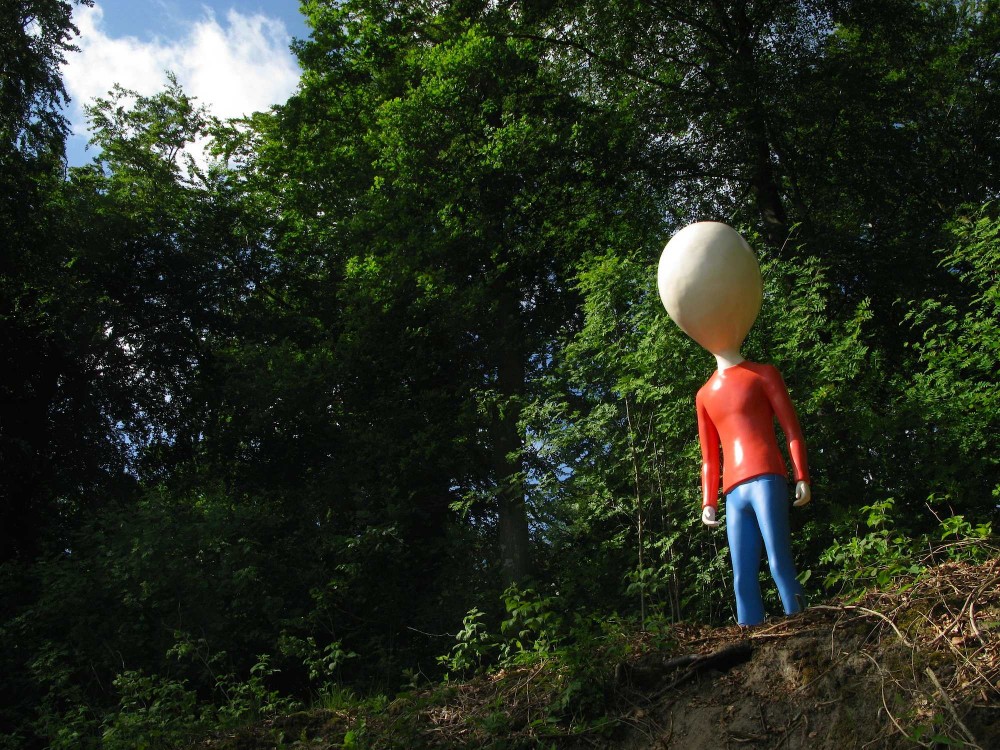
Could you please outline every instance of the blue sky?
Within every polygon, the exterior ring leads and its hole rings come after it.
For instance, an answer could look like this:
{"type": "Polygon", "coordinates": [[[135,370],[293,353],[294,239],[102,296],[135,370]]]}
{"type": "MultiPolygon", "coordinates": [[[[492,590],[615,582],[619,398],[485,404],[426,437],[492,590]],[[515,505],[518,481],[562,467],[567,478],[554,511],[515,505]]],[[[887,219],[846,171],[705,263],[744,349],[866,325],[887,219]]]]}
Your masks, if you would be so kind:
{"type": "Polygon", "coordinates": [[[191,94],[218,116],[231,117],[263,109],[283,101],[293,92],[298,79],[298,67],[288,48],[293,37],[307,37],[307,28],[300,13],[298,0],[96,0],[94,8],[76,7],[73,18],[81,33],[76,42],[82,51],[69,54],[63,70],[65,84],[72,100],[66,112],[74,131],[66,147],[70,165],[86,164],[96,152],[84,150],[89,138],[83,106],[118,83],[147,95],[162,89],[167,69],[174,72],[187,93],[191,94]]]}

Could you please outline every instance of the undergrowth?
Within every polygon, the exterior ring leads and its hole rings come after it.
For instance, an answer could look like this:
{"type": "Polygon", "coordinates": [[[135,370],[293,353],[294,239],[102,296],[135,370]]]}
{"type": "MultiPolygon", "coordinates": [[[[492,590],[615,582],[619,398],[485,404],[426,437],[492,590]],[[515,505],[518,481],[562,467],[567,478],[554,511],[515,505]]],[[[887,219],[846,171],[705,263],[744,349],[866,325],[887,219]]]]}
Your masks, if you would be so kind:
{"type": "MultiPolygon", "coordinates": [[[[113,683],[119,706],[101,717],[74,705],[42,718],[53,750],[88,748],[107,750],[170,750],[193,747],[228,748],[226,737],[255,736],[258,743],[239,747],[309,748],[330,746],[348,748],[544,747],[569,738],[605,738],[618,724],[622,698],[615,681],[616,668],[647,653],[669,654],[677,650],[679,627],[654,611],[641,621],[637,618],[574,612],[559,597],[530,588],[509,587],[502,595],[503,616],[492,619],[477,606],[469,610],[451,645],[436,659],[440,672],[433,680],[414,670],[400,693],[358,693],[337,678],[343,664],[356,656],[335,642],[321,647],[311,638],[282,637],[278,653],[298,659],[315,687],[307,698],[283,695],[271,686],[278,671],[270,654],[261,654],[245,676],[235,674],[225,653],[212,653],[206,643],[179,631],[169,654],[180,664],[209,672],[215,689],[211,695],[199,695],[182,675],[154,675],[125,669],[113,683]]],[[[892,499],[864,507],[864,533],[834,543],[818,557],[825,589],[852,603],[905,581],[903,588],[912,587],[945,562],[974,564],[998,556],[988,523],[974,525],[959,515],[944,518],[933,533],[910,536],[894,528],[892,499]]],[[[913,729],[916,742],[939,735],[929,721],[913,729]]]]}

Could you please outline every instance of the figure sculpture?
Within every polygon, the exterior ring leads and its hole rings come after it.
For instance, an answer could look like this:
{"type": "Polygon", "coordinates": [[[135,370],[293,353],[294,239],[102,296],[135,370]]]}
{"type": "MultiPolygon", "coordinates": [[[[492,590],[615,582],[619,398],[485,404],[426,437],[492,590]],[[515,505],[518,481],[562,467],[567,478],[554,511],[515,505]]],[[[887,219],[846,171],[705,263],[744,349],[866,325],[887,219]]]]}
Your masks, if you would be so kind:
{"type": "Polygon", "coordinates": [[[786,615],[798,612],[804,607],[804,595],[792,561],[786,465],[777,444],[773,421],[776,416],[785,434],[796,481],[794,506],[804,506],[811,498],[805,442],[782,376],[774,366],[746,361],[739,352],[761,308],[762,282],[755,255],[745,240],[727,224],[701,221],[683,228],[668,242],[660,258],[657,281],[661,299],[670,317],[682,330],[716,358],[717,369],[697,393],[696,406],[702,457],[702,520],[708,527],[718,527],[717,513],[720,478],[719,446],[723,456],[722,487],[726,503],[726,524],[733,570],[738,623],[747,626],[759,624],[765,619],[759,577],[762,548],[766,550],[771,573],[777,585],[786,615]]]}

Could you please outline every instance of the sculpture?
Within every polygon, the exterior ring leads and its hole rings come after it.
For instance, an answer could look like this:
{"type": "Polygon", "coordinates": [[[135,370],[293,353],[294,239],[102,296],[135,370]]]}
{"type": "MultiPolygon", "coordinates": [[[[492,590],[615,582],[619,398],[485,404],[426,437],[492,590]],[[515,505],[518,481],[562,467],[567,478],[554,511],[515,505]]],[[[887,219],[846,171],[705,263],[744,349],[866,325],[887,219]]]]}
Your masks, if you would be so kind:
{"type": "Polygon", "coordinates": [[[683,228],[666,244],[658,267],[658,287],[663,304],[674,323],[716,358],[717,369],[697,394],[696,403],[702,458],[702,521],[711,528],[720,525],[716,519],[720,481],[719,447],[724,455],[722,481],[739,625],[763,623],[764,611],[758,579],[762,547],[766,549],[771,573],[778,587],[786,615],[804,608],[804,594],[792,562],[786,465],[778,447],[772,419],[776,416],[786,436],[796,479],[794,506],[803,506],[811,500],[806,450],[798,420],[780,373],[774,366],[745,361],[739,351],[759,312],[762,300],[762,282],[756,258],[746,241],[727,224],[703,221],[683,228]]]}

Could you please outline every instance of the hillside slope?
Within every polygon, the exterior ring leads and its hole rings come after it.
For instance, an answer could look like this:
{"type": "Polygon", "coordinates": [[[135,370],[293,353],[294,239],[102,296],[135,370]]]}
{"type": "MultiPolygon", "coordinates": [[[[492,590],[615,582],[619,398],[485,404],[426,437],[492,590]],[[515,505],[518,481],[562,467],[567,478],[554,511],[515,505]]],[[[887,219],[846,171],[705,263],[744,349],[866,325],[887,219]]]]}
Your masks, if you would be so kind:
{"type": "Polygon", "coordinates": [[[644,648],[641,637],[628,657],[592,675],[604,697],[599,708],[566,698],[577,689],[597,686],[573,683],[581,677],[559,660],[544,658],[468,680],[415,690],[388,701],[355,702],[339,707],[298,713],[238,731],[219,734],[196,745],[203,750],[233,750],[349,748],[593,748],[714,750],[719,748],[841,750],[856,748],[937,747],[1000,748],[1000,557],[982,564],[950,563],[936,567],[915,581],[901,581],[889,591],[871,591],[858,601],[820,604],[797,616],[773,621],[754,629],[677,626],[670,650],[644,648]]]}

